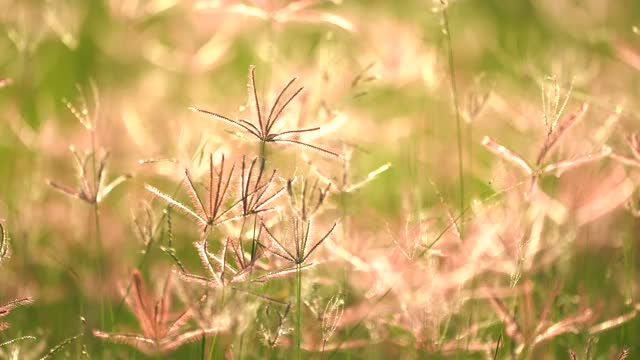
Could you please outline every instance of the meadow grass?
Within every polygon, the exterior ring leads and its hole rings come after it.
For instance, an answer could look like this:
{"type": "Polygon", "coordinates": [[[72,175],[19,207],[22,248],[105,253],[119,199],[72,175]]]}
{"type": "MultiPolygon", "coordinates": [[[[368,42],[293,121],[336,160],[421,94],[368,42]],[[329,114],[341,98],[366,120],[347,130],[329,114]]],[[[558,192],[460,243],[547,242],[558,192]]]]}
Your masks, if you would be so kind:
{"type": "Polygon", "coordinates": [[[206,1],[8,1],[0,25],[0,114],[0,359],[62,358],[345,359],[630,359],[640,352],[636,275],[640,154],[639,113],[634,100],[640,68],[640,33],[636,18],[640,5],[630,0],[603,5],[601,1],[336,1],[330,0],[206,1]]]}

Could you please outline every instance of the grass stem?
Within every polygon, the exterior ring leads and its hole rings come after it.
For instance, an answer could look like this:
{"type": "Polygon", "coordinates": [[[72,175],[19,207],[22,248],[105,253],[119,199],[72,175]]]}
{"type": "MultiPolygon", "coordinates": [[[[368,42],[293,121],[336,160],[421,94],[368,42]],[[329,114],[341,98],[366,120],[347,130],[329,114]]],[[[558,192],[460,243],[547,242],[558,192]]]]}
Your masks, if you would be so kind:
{"type": "Polygon", "coordinates": [[[302,282],[302,271],[301,264],[296,264],[296,306],[297,312],[295,334],[296,332],[296,339],[297,359],[300,359],[302,354],[301,346],[302,334],[301,328],[302,324],[302,298],[301,294],[302,282]]]}
{"type": "MultiPolygon", "coordinates": [[[[456,137],[458,157],[459,194],[460,198],[459,208],[464,210],[465,204],[465,191],[463,169],[464,169],[463,158],[462,140],[461,119],[459,105],[458,95],[454,62],[454,55],[453,51],[451,33],[448,14],[448,7],[445,7],[442,12],[445,35],[447,42],[448,54],[449,72],[452,91],[452,95],[456,120],[456,137]]],[[[463,228],[461,220],[460,228],[461,232],[463,228]]]]}
{"type": "Polygon", "coordinates": [[[263,172],[266,166],[266,158],[267,154],[266,143],[265,141],[261,141],[260,144],[259,154],[260,160],[260,170],[263,172]]]}
{"type": "MultiPolygon", "coordinates": [[[[213,338],[211,342],[211,345],[209,350],[208,359],[211,360],[215,358],[216,348],[217,350],[218,344],[218,334],[216,333],[213,338]]],[[[225,305],[225,293],[226,287],[222,286],[222,291],[220,303],[220,309],[223,309],[225,305]]]]}
{"type": "Polygon", "coordinates": [[[102,240],[101,229],[99,201],[97,199],[97,192],[100,188],[100,176],[97,161],[98,152],[95,123],[90,130],[92,156],[91,157],[92,163],[91,163],[93,175],[93,187],[96,192],[96,198],[93,202],[94,221],[95,231],[95,241],[96,245],[98,270],[101,287],[100,292],[100,323],[102,328],[109,328],[111,323],[113,322],[113,312],[110,316],[110,322],[107,324],[106,313],[106,307],[108,307],[108,303],[107,294],[105,294],[104,284],[105,276],[105,268],[104,249],[102,240]]]}

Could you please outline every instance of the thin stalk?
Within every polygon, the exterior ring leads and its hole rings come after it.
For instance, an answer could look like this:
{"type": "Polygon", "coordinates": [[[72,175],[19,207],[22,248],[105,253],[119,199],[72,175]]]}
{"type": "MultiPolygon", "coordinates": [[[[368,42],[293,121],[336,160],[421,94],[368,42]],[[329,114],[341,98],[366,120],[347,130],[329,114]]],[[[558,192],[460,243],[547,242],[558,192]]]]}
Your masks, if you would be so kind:
{"type": "Polygon", "coordinates": [[[296,333],[297,359],[301,359],[301,341],[302,333],[301,329],[302,321],[302,298],[301,294],[302,282],[302,273],[301,264],[296,264],[296,283],[297,281],[296,290],[296,306],[297,310],[296,327],[295,331],[296,333]]]}
{"type": "MultiPolygon", "coordinates": [[[[103,287],[105,274],[104,273],[104,249],[101,236],[100,217],[100,213],[99,204],[96,197],[93,202],[93,206],[95,225],[95,237],[98,260],[98,271],[100,278],[100,283],[103,287]]],[[[96,162],[97,150],[96,129],[94,124],[90,130],[91,137],[92,159],[93,185],[96,195],[100,185],[99,181],[98,166],[96,162]]],[[[105,297],[104,288],[101,288],[100,307],[100,319],[101,327],[106,328],[106,324],[105,297]]],[[[113,312],[110,316],[113,322],[113,312]]]]}
{"type": "MultiPolygon", "coordinates": [[[[453,101],[455,110],[456,122],[456,137],[458,156],[459,193],[460,197],[460,209],[464,209],[465,201],[465,193],[463,173],[463,154],[462,143],[461,118],[459,108],[459,104],[454,62],[454,57],[452,43],[448,14],[448,7],[445,6],[442,12],[445,33],[445,37],[447,41],[449,70],[453,101]]],[[[463,227],[461,220],[460,230],[462,234],[463,227]]]]}
{"type": "MultiPolygon", "coordinates": [[[[258,221],[258,216],[256,213],[254,216],[253,230],[252,235],[251,254],[251,258],[249,259],[254,259],[255,255],[256,257],[257,246],[259,239],[257,239],[257,234],[258,224],[257,219],[258,221]]],[[[244,219],[243,221],[243,225],[242,229],[244,229],[244,219]]]]}
{"type": "MultiPolygon", "coordinates": [[[[79,314],[81,315],[79,319],[80,333],[86,333],[85,312],[85,298],[82,296],[78,296],[79,302],[79,314]]],[[[81,341],[76,341],[76,353],[78,354],[82,353],[83,346],[86,342],[86,336],[83,336],[81,341]]],[[[77,287],[78,285],[79,287],[80,279],[76,277],[75,279],[77,287]]],[[[76,290],[80,290],[79,288],[76,290]]]]}
{"type": "MultiPolygon", "coordinates": [[[[448,5],[443,8],[443,20],[445,31],[445,36],[447,41],[449,69],[452,92],[452,97],[454,106],[456,121],[456,137],[458,157],[458,166],[459,186],[460,200],[459,207],[464,212],[466,202],[465,199],[465,190],[463,168],[464,170],[461,120],[455,70],[452,40],[448,14],[448,5]]],[[[471,123],[468,126],[468,156],[469,164],[471,164],[472,130],[471,123]]],[[[464,241],[464,218],[460,217],[459,231],[460,233],[460,239],[464,241]]],[[[475,309],[472,305],[468,321],[470,327],[473,320],[475,309]]],[[[449,326],[450,318],[446,321],[444,337],[449,326]]],[[[472,293],[476,286],[476,278],[472,284],[472,293]]]]}
{"type": "Polygon", "coordinates": [[[473,176],[473,122],[469,121],[467,125],[467,150],[468,156],[467,171],[470,176],[473,176]]]}
{"type": "Polygon", "coordinates": [[[633,254],[635,254],[633,236],[627,236],[623,243],[623,260],[625,272],[625,301],[629,303],[633,302],[634,267],[633,260],[633,254]]]}
{"type": "MultiPolygon", "coordinates": [[[[342,246],[346,245],[348,231],[347,216],[347,203],[346,199],[347,193],[343,191],[339,195],[339,204],[341,217],[342,233],[342,246]]],[[[349,271],[348,266],[350,265],[345,262],[342,273],[342,285],[344,296],[344,301],[348,304],[349,300],[348,296],[349,294],[347,290],[348,286],[348,275],[349,271]]],[[[345,330],[346,337],[350,335],[350,328],[346,325],[345,330]]],[[[351,352],[349,351],[346,356],[347,360],[351,360],[351,352]]],[[[324,356],[324,342],[323,344],[323,358],[324,356]]]]}
{"type": "MultiPolygon", "coordinates": [[[[321,349],[321,359],[325,360],[325,349],[327,341],[324,339],[323,338],[321,349]]],[[[349,353],[350,355],[350,352],[349,353]]]]}
{"type": "Polygon", "coordinates": [[[259,155],[260,153],[260,166],[261,166],[260,170],[263,171],[264,171],[266,164],[266,158],[267,154],[266,143],[265,141],[261,141],[260,144],[259,155]]]}
{"type": "MultiPolygon", "coordinates": [[[[244,258],[244,248],[242,235],[243,235],[247,220],[246,221],[246,217],[243,217],[242,219],[238,240],[238,245],[243,258],[244,258]]],[[[255,246],[255,240],[256,239],[252,239],[251,252],[251,258],[253,258],[254,250],[255,246]]],[[[253,237],[255,238],[255,224],[254,227],[254,232],[253,237]]]]}
{"type": "Polygon", "coordinates": [[[202,360],[206,360],[206,338],[204,335],[201,340],[201,356],[202,360]]]}
{"type": "MultiPolygon", "coordinates": [[[[99,208],[97,203],[94,203],[93,210],[94,208],[95,230],[95,235],[96,245],[98,253],[98,271],[100,278],[100,285],[104,284],[104,276],[103,272],[104,266],[103,256],[100,224],[99,215],[99,208]]],[[[104,289],[101,288],[100,307],[100,318],[101,326],[104,327],[105,325],[105,314],[104,293],[104,289]]]]}
{"type": "Polygon", "coordinates": [[[346,199],[347,193],[343,191],[340,194],[339,202],[340,210],[341,222],[343,230],[342,233],[343,242],[346,242],[347,234],[347,225],[346,221],[347,213],[347,203],[346,199]]]}
{"type": "MultiPolygon", "coordinates": [[[[209,360],[214,359],[214,354],[215,354],[218,343],[218,334],[217,331],[211,342],[211,346],[210,346],[208,358],[209,360]]],[[[226,286],[222,286],[222,291],[220,303],[220,309],[224,309],[225,298],[225,294],[226,286]]]]}

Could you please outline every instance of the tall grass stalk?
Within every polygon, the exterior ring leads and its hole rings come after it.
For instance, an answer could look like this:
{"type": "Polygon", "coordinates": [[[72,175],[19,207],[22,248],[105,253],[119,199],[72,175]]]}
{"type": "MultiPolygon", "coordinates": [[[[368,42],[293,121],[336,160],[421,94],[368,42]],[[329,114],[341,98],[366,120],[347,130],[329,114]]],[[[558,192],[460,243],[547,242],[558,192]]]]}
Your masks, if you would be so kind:
{"type": "MultiPolygon", "coordinates": [[[[342,230],[342,242],[343,246],[346,246],[348,230],[347,225],[347,203],[346,199],[347,193],[343,191],[339,193],[339,202],[342,230]]],[[[349,267],[350,265],[345,263],[342,274],[342,285],[345,303],[349,302],[348,291],[348,283],[349,267]]],[[[345,333],[347,337],[350,335],[350,329],[347,325],[345,328],[345,333]]],[[[351,360],[351,352],[349,351],[346,356],[347,360],[351,360]]],[[[324,353],[324,343],[323,345],[323,355],[324,353]]]]}
{"type": "MultiPolygon", "coordinates": [[[[106,315],[106,311],[105,307],[110,307],[108,304],[108,298],[105,293],[104,285],[105,275],[104,252],[104,247],[102,242],[99,201],[94,201],[93,205],[95,233],[94,235],[96,244],[98,261],[98,270],[101,288],[100,291],[100,323],[101,327],[107,329],[113,321],[113,314],[110,309],[110,319],[109,324],[107,327],[106,315]]],[[[95,125],[90,129],[91,139],[91,146],[93,154],[92,159],[92,168],[94,184],[94,189],[99,189],[100,183],[99,184],[100,178],[98,172],[98,166],[96,161],[97,153],[96,126],[95,125]]]]}
{"type": "Polygon", "coordinates": [[[200,342],[201,358],[202,360],[206,360],[207,359],[206,354],[206,337],[203,336],[200,342]]]}
{"type": "Polygon", "coordinates": [[[302,282],[302,271],[301,262],[296,265],[296,306],[297,312],[295,332],[296,334],[296,342],[297,354],[296,358],[300,360],[302,353],[301,345],[302,335],[302,329],[301,331],[302,323],[302,298],[301,294],[302,282]]]}
{"type": "MultiPolygon", "coordinates": [[[[456,76],[454,62],[454,57],[448,12],[448,4],[443,1],[444,9],[443,7],[442,15],[446,41],[447,41],[448,55],[449,72],[452,91],[452,96],[456,120],[456,136],[458,159],[459,192],[460,199],[459,208],[464,210],[465,200],[465,191],[463,171],[464,167],[463,160],[463,152],[461,123],[461,119],[459,106],[458,93],[456,82],[456,76]]],[[[462,234],[463,228],[462,221],[461,219],[460,230],[462,234]]]]}
{"type": "Polygon", "coordinates": [[[626,236],[623,242],[623,256],[625,279],[625,289],[624,293],[625,297],[625,302],[630,304],[634,301],[633,297],[633,293],[634,275],[635,269],[633,259],[635,253],[634,238],[633,236],[626,236]]]}
{"type": "MultiPolygon", "coordinates": [[[[98,272],[100,277],[100,281],[101,287],[104,283],[104,252],[101,235],[100,218],[100,213],[99,206],[96,202],[93,206],[94,217],[95,221],[94,225],[95,227],[95,238],[96,246],[98,254],[98,272]]],[[[106,322],[105,307],[105,297],[104,290],[105,289],[101,288],[100,307],[100,319],[101,327],[105,327],[106,322]]]]}
{"type": "MultiPolygon", "coordinates": [[[[216,332],[213,337],[211,341],[211,344],[209,349],[209,353],[207,359],[210,360],[214,359],[215,357],[216,350],[218,346],[218,333],[216,332]]],[[[220,302],[220,309],[224,309],[225,303],[225,294],[226,286],[222,286],[222,290],[220,302]]]]}
{"type": "MultiPolygon", "coordinates": [[[[445,4],[442,13],[445,36],[447,43],[449,71],[456,122],[456,136],[458,159],[459,193],[460,198],[459,203],[459,208],[461,213],[464,211],[466,202],[465,197],[464,170],[461,119],[456,78],[452,40],[448,12],[448,5],[444,0],[440,0],[445,4]]],[[[468,128],[468,152],[469,160],[471,160],[472,130],[471,124],[468,128]]],[[[460,221],[458,229],[460,234],[460,240],[464,242],[464,217],[460,215],[460,221]]],[[[451,317],[447,317],[442,337],[446,337],[446,333],[449,328],[451,317]]],[[[469,326],[472,323],[474,315],[474,307],[472,304],[469,320],[469,326]]],[[[476,286],[475,282],[476,278],[474,277],[471,287],[472,287],[472,293],[476,286]]]]}

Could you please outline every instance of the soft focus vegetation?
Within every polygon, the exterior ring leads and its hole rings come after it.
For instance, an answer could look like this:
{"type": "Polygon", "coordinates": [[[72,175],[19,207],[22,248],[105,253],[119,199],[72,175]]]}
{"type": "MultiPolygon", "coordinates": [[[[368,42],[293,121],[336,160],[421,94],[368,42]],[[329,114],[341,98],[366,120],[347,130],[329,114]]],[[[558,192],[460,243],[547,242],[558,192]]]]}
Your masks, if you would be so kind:
{"type": "Polygon", "coordinates": [[[622,359],[640,356],[639,275],[640,187],[640,1],[368,0],[91,0],[0,0],[0,358],[142,359],[147,358],[206,359],[316,358],[321,359],[453,358],[458,359],[622,359]]]}

